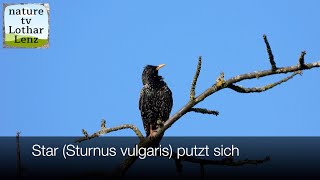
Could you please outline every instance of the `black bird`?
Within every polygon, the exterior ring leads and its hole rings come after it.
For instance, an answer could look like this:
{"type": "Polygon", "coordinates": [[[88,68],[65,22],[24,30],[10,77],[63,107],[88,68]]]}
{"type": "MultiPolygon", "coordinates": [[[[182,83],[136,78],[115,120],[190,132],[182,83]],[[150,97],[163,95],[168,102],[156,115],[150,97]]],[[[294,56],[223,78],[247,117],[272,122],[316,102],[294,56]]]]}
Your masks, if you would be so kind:
{"type": "MultiPolygon", "coordinates": [[[[166,65],[165,64],[161,64],[157,66],[147,65],[144,69],[142,75],[142,79],[143,87],[140,93],[139,106],[144,127],[147,138],[151,133],[151,138],[153,132],[162,125],[168,119],[173,105],[172,92],[164,81],[162,77],[158,75],[159,69],[166,65]]],[[[159,143],[163,135],[160,136],[159,143]]]]}

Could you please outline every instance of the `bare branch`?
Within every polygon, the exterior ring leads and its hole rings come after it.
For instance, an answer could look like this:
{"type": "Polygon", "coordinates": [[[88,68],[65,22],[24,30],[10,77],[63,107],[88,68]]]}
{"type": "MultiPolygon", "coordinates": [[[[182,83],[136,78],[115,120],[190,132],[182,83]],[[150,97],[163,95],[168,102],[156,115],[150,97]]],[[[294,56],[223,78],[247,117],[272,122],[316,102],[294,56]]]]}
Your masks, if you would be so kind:
{"type": "MultiPolygon", "coordinates": [[[[201,55],[199,59],[196,73],[193,80],[190,92],[190,101],[186,104],[166,121],[161,128],[151,134],[153,138],[144,138],[139,130],[135,126],[131,125],[124,125],[118,126],[114,128],[107,128],[103,129],[89,137],[88,138],[96,137],[106,133],[122,129],[130,128],[134,131],[140,139],[139,147],[150,147],[156,139],[163,135],[165,131],[169,128],[179,119],[185,114],[189,112],[196,105],[201,102],[207,97],[225,88],[229,88],[233,84],[246,80],[278,74],[294,73],[295,72],[306,69],[310,69],[320,67],[320,61],[307,64],[304,64],[304,68],[299,65],[277,68],[273,58],[272,52],[269,43],[264,35],[265,42],[267,46],[267,50],[269,55],[270,62],[272,66],[272,70],[255,71],[255,72],[238,75],[231,78],[227,80],[224,80],[224,74],[220,74],[219,79],[214,85],[210,87],[202,93],[199,96],[195,97],[195,89],[198,77],[200,73],[201,67],[201,55]]],[[[270,158],[267,158],[263,160],[244,160],[242,161],[226,160],[223,162],[219,161],[215,161],[213,164],[220,165],[237,166],[245,164],[258,164],[270,160],[270,158]]],[[[128,157],[121,165],[118,170],[118,174],[122,176],[128,170],[138,157],[134,156],[135,157],[128,157]]],[[[207,160],[200,162],[204,164],[209,163],[207,160]]],[[[192,159],[192,157],[188,160],[198,162],[197,160],[192,159]]],[[[283,82],[288,81],[286,80],[282,80],[283,82]]],[[[289,75],[288,80],[291,79],[289,75]]],[[[82,141],[87,139],[83,139],[82,141]]],[[[210,164],[212,163],[210,160],[210,164]]]]}
{"type": "MultiPolygon", "coordinates": [[[[179,119],[197,104],[204,100],[204,99],[212,94],[217,92],[227,87],[232,84],[245,80],[277,74],[282,74],[299,71],[302,68],[298,65],[294,66],[279,68],[276,70],[271,70],[259,71],[251,73],[244,74],[233,77],[225,81],[221,86],[217,86],[217,83],[210,87],[197,97],[193,100],[191,100],[166,121],[162,127],[152,134],[153,138],[152,139],[148,138],[142,143],[141,141],[139,144],[140,147],[147,147],[151,145],[154,139],[155,139],[161,135],[169,128],[179,119]]],[[[124,175],[128,169],[135,161],[138,157],[128,157],[123,163],[118,170],[120,175],[124,175]]],[[[255,164],[266,161],[267,159],[263,160],[265,161],[260,160],[256,160],[234,161],[228,163],[234,166],[244,164],[255,164]]],[[[320,67],[320,62],[316,62],[305,65],[308,70],[313,68],[320,67]]],[[[216,164],[221,164],[220,162],[216,164]]]]}
{"type": "Polygon", "coordinates": [[[183,166],[181,162],[181,160],[180,160],[176,158],[177,159],[173,159],[175,160],[176,170],[178,172],[182,172],[182,168],[183,166]]]}
{"type": "Polygon", "coordinates": [[[211,114],[217,116],[219,115],[219,112],[218,111],[210,110],[203,108],[192,108],[191,107],[190,112],[192,111],[198,113],[207,114],[211,114]]]}
{"type": "Polygon", "coordinates": [[[82,132],[86,140],[87,139],[88,139],[89,136],[86,130],[84,129],[82,129],[82,132]]]}
{"type": "Polygon", "coordinates": [[[198,61],[198,63],[195,75],[194,76],[190,92],[190,100],[194,100],[195,95],[195,91],[196,85],[201,69],[202,58],[203,57],[199,56],[198,61]]]}
{"type": "Polygon", "coordinates": [[[20,178],[22,173],[21,159],[20,144],[20,136],[21,132],[18,131],[16,134],[16,138],[17,154],[17,174],[18,178],[20,178]]]}
{"type": "MultiPolygon", "coordinates": [[[[114,175],[121,178],[127,171],[131,166],[138,158],[138,156],[129,156],[131,157],[127,157],[119,166],[114,173],[114,175]]],[[[144,139],[140,139],[140,141],[138,145],[138,148],[143,147],[150,147],[150,145],[157,139],[155,138],[142,138],[144,139]]]]}
{"type": "Polygon", "coordinates": [[[306,51],[302,51],[300,56],[299,59],[299,64],[301,68],[304,68],[305,67],[304,56],[306,55],[306,51]]]}
{"type": "Polygon", "coordinates": [[[106,120],[102,119],[101,122],[101,127],[102,129],[106,128],[106,120]]]}
{"type": "Polygon", "coordinates": [[[238,85],[232,84],[228,86],[231,89],[237,92],[242,93],[257,93],[261,92],[266,91],[273,88],[274,87],[283,83],[291,79],[296,75],[299,74],[301,75],[301,71],[298,71],[287,77],[277,82],[271,84],[265,85],[267,86],[260,87],[246,88],[238,85]]]}
{"type": "Polygon", "coordinates": [[[272,66],[272,70],[276,70],[277,69],[276,64],[274,60],[274,58],[271,48],[267,39],[267,36],[265,35],[263,35],[264,42],[265,42],[269,58],[271,66],[272,66]]]}
{"type": "MultiPolygon", "coordinates": [[[[164,131],[170,127],[179,119],[185,114],[190,111],[190,108],[192,108],[197,104],[204,100],[204,99],[212,94],[217,92],[231,85],[232,84],[245,80],[247,80],[259,77],[263,77],[276,74],[284,74],[301,70],[300,64],[295,66],[291,66],[279,68],[276,70],[271,70],[257,71],[250,73],[242,74],[231,78],[225,81],[223,85],[218,87],[217,83],[212,86],[206,90],[201,94],[194,99],[194,101],[190,101],[184,106],[176,113],[172,116],[165,122],[163,127],[158,130],[159,131],[152,136],[156,136],[156,134],[160,134],[164,133],[164,131]]],[[[320,67],[320,60],[319,62],[309,63],[310,64],[305,64],[306,68],[304,69],[310,69],[318,67],[320,67]]]]}
{"type": "Polygon", "coordinates": [[[135,126],[131,124],[124,124],[115,127],[107,128],[103,128],[100,130],[89,136],[87,132],[83,129],[83,132],[86,132],[85,137],[79,139],[75,142],[81,143],[80,142],[92,139],[100,136],[105,134],[120,130],[125,129],[130,129],[134,131],[137,136],[138,136],[140,140],[144,139],[144,137],[139,129],[135,126]],[[87,137],[86,135],[87,133],[87,137]]]}
{"type": "Polygon", "coordinates": [[[223,86],[225,82],[224,77],[224,72],[221,72],[219,76],[216,80],[216,84],[218,87],[223,86]]]}
{"type": "Polygon", "coordinates": [[[129,156],[131,157],[127,157],[120,165],[113,174],[118,178],[116,179],[122,179],[122,178],[130,167],[131,167],[138,158],[138,156],[129,156]]]}
{"type": "MultiPolygon", "coordinates": [[[[301,69],[300,65],[295,65],[297,66],[291,66],[279,68],[275,71],[269,70],[260,71],[256,71],[252,73],[249,73],[236,76],[226,81],[226,82],[228,85],[232,83],[240,82],[241,81],[255,78],[259,77],[263,77],[271,75],[280,74],[284,74],[292,72],[295,72],[304,69],[301,69]]],[[[309,63],[310,64],[305,64],[306,69],[310,69],[318,67],[320,67],[320,60],[319,62],[309,63]]]]}
{"type": "Polygon", "coordinates": [[[200,163],[200,169],[201,179],[204,179],[205,172],[204,169],[204,164],[202,163],[200,163]]]}
{"type": "MultiPolygon", "coordinates": [[[[264,163],[271,160],[271,159],[269,156],[264,158],[265,159],[251,160],[247,159],[243,160],[239,160],[235,161],[232,157],[228,157],[221,160],[203,159],[190,156],[179,156],[179,160],[182,161],[193,163],[195,163],[205,165],[216,165],[235,166],[240,166],[248,164],[259,164],[264,163]]],[[[172,158],[176,160],[177,159],[177,155],[174,151],[173,154],[172,158]]]]}

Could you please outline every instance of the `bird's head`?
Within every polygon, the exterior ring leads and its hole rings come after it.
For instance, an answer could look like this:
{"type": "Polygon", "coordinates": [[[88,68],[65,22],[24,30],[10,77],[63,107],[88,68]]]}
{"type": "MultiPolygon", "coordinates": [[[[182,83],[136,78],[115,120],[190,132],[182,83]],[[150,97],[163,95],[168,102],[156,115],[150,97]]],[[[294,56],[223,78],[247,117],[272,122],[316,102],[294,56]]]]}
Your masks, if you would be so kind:
{"type": "Polygon", "coordinates": [[[161,64],[157,66],[149,65],[145,66],[145,67],[142,74],[142,79],[143,85],[148,84],[152,85],[161,83],[163,78],[160,76],[158,74],[159,69],[165,66],[165,64],[161,64]]]}

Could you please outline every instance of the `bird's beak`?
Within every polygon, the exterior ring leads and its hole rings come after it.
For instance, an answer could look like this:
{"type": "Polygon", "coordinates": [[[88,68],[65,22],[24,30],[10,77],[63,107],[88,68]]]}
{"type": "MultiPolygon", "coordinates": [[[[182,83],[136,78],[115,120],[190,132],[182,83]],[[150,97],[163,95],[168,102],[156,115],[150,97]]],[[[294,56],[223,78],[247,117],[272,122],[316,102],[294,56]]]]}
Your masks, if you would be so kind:
{"type": "Polygon", "coordinates": [[[159,65],[158,65],[156,69],[157,71],[161,68],[165,66],[165,64],[161,64],[159,65]]]}

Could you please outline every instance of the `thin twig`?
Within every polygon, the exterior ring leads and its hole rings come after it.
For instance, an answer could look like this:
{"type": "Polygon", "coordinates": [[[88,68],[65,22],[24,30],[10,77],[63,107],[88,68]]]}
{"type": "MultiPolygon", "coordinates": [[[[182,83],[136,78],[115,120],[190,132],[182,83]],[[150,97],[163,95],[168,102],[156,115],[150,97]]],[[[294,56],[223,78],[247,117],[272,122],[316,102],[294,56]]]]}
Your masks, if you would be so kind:
{"type": "Polygon", "coordinates": [[[302,51],[300,56],[299,59],[299,64],[301,68],[304,68],[305,67],[304,56],[306,55],[306,51],[302,51]]]}
{"type": "MultiPolygon", "coordinates": [[[[278,74],[284,74],[292,72],[295,72],[304,69],[301,69],[300,65],[294,65],[296,66],[291,66],[279,68],[275,71],[269,70],[260,71],[256,71],[252,73],[248,73],[239,75],[229,79],[229,80],[226,81],[227,86],[228,85],[239,82],[245,80],[247,80],[259,77],[263,77],[278,74]]],[[[319,62],[315,62],[307,64],[305,64],[306,69],[310,69],[318,67],[320,67],[320,60],[319,62]]]]}
{"type": "Polygon", "coordinates": [[[214,110],[210,110],[203,108],[190,108],[190,113],[192,111],[198,113],[207,114],[211,114],[217,116],[219,115],[219,112],[214,110]]]}
{"type": "MultiPolygon", "coordinates": [[[[195,163],[205,165],[216,165],[235,166],[240,166],[248,164],[255,164],[253,165],[264,163],[271,160],[271,159],[269,156],[264,158],[265,159],[248,160],[250,159],[239,160],[235,161],[234,158],[230,157],[225,158],[221,160],[204,159],[198,158],[191,156],[179,156],[179,160],[182,161],[193,163],[195,163]]],[[[177,155],[174,151],[173,154],[172,159],[177,159],[177,155]]]]}
{"type": "Polygon", "coordinates": [[[82,133],[83,133],[85,139],[88,139],[89,137],[89,136],[86,130],[84,129],[82,129],[82,133]]]}
{"type": "Polygon", "coordinates": [[[193,79],[190,92],[190,100],[194,100],[195,95],[195,91],[196,85],[201,69],[202,58],[200,55],[198,59],[198,63],[197,67],[196,72],[193,79]]]}
{"type": "Polygon", "coordinates": [[[200,163],[200,169],[201,179],[204,179],[204,175],[205,173],[204,168],[204,164],[202,163],[200,163]]]}
{"type": "Polygon", "coordinates": [[[219,87],[224,85],[225,84],[224,73],[225,72],[221,72],[219,76],[216,80],[216,86],[218,86],[219,87]]]}
{"type": "Polygon", "coordinates": [[[107,120],[103,119],[101,121],[101,127],[102,129],[106,128],[106,121],[107,120]]]}
{"type": "Polygon", "coordinates": [[[260,87],[246,88],[238,85],[232,84],[228,86],[231,89],[237,92],[242,93],[257,93],[261,92],[266,91],[273,88],[274,87],[283,83],[291,79],[296,75],[299,74],[301,74],[301,71],[298,71],[287,77],[277,82],[266,85],[267,86],[260,87]]]}
{"type": "Polygon", "coordinates": [[[20,144],[20,133],[22,132],[17,132],[16,134],[16,138],[17,154],[17,176],[18,178],[21,177],[22,171],[21,161],[20,144]]]}
{"type": "Polygon", "coordinates": [[[274,57],[270,46],[266,35],[263,35],[263,38],[266,45],[267,51],[269,57],[270,63],[272,67],[272,70],[276,70],[277,69],[276,64],[274,60],[274,57]]]}
{"type": "Polygon", "coordinates": [[[180,160],[178,159],[173,159],[175,160],[176,170],[179,174],[180,173],[182,172],[182,168],[183,166],[180,160]]]}
{"type": "MultiPolygon", "coordinates": [[[[108,128],[103,128],[100,130],[89,136],[89,135],[81,138],[75,141],[79,143],[81,143],[80,142],[92,139],[108,133],[124,129],[130,129],[134,131],[137,136],[138,136],[140,140],[143,139],[144,139],[144,137],[139,129],[135,126],[131,124],[125,124],[114,127],[108,128]]],[[[83,131],[87,132],[84,130],[83,130],[83,131]]]]}

